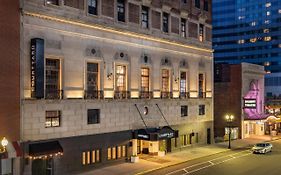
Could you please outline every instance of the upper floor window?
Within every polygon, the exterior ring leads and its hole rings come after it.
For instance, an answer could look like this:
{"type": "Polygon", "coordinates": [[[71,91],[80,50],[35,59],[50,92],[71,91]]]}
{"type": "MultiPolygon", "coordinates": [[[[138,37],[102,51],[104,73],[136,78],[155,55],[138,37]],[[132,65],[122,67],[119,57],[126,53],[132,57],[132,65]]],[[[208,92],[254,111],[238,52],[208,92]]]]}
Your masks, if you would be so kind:
{"type": "Polygon", "coordinates": [[[98,0],[88,0],[88,13],[90,14],[97,15],[98,13],[98,0]]]}
{"type": "Polygon", "coordinates": [[[126,66],[122,65],[117,65],[116,68],[116,91],[126,91],[126,66]]]}
{"type": "Polygon", "coordinates": [[[100,149],[95,149],[97,150],[86,151],[82,152],[82,165],[87,165],[97,163],[101,161],[100,158],[101,155],[100,154],[101,150],[100,152],[100,149]]]}
{"type": "Polygon", "coordinates": [[[141,18],[142,22],[141,20],[142,23],[141,24],[143,28],[149,28],[149,8],[145,6],[142,6],[142,14],[141,18]]]}
{"type": "Polygon", "coordinates": [[[204,5],[203,9],[206,11],[208,11],[208,5],[209,7],[208,0],[204,0],[204,5]]]}
{"type": "Polygon", "coordinates": [[[141,71],[141,91],[146,92],[150,91],[149,90],[149,68],[142,68],[141,71]]]}
{"type": "Polygon", "coordinates": [[[181,0],[182,2],[182,3],[186,4],[187,2],[187,0],[181,0]]]}
{"type": "Polygon", "coordinates": [[[55,111],[46,111],[45,126],[46,128],[53,127],[59,127],[60,125],[61,111],[57,110],[55,111]]]}
{"type": "Polygon", "coordinates": [[[201,43],[204,39],[204,25],[203,24],[199,24],[199,41],[201,41],[201,43]]]}
{"type": "Polygon", "coordinates": [[[188,106],[187,105],[183,105],[182,107],[181,105],[181,117],[189,116],[188,115],[188,106]]]}
{"type": "Polygon", "coordinates": [[[199,115],[205,115],[205,105],[199,105],[199,115]]]}
{"type": "Polygon", "coordinates": [[[186,93],[187,89],[187,73],[184,71],[180,73],[180,93],[186,93]]]}
{"type": "Polygon", "coordinates": [[[195,7],[200,8],[200,0],[195,0],[195,7]]]}
{"type": "Polygon", "coordinates": [[[205,79],[204,74],[200,73],[198,78],[199,78],[198,84],[199,88],[198,87],[199,91],[199,98],[203,98],[205,96],[204,92],[205,94],[205,79]]]}
{"type": "Polygon", "coordinates": [[[88,109],[87,114],[87,120],[88,124],[96,124],[100,123],[100,109],[88,109]]]}
{"type": "Polygon", "coordinates": [[[182,37],[186,37],[186,19],[181,19],[181,35],[182,37]]]}
{"type": "Polygon", "coordinates": [[[169,84],[170,78],[169,74],[169,70],[167,69],[163,69],[162,72],[162,92],[169,92],[170,91],[169,84]]]}
{"type": "Polygon", "coordinates": [[[62,98],[62,96],[60,86],[60,60],[58,59],[46,59],[46,70],[45,85],[45,89],[46,93],[45,94],[45,98],[54,99],[58,99],[62,98]]]}
{"type": "Polygon", "coordinates": [[[125,22],[125,0],[117,0],[117,11],[118,21],[120,21],[125,22]]]}
{"type": "Polygon", "coordinates": [[[86,82],[87,90],[85,94],[85,98],[94,99],[103,97],[102,96],[102,94],[100,94],[99,89],[99,67],[98,63],[87,63],[87,78],[86,82]]]}
{"type": "Polygon", "coordinates": [[[163,23],[162,28],[163,32],[164,32],[168,33],[169,31],[169,14],[167,13],[163,13],[162,22],[163,23]]]}
{"type": "Polygon", "coordinates": [[[46,0],[46,4],[59,5],[59,0],[46,0]]]}

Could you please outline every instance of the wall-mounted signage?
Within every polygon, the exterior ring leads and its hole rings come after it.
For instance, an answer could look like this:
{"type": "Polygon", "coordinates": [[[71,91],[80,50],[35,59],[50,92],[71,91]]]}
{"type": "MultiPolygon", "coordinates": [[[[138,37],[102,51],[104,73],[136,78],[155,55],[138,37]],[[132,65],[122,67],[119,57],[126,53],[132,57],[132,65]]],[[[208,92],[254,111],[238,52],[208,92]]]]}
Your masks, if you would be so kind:
{"type": "Polygon", "coordinates": [[[244,99],[244,108],[256,108],[256,99],[244,99]]]}
{"type": "Polygon", "coordinates": [[[31,62],[31,97],[34,98],[44,98],[44,40],[39,38],[33,38],[35,39],[31,39],[31,46],[30,50],[31,62]]]}
{"type": "Polygon", "coordinates": [[[155,141],[167,139],[173,138],[177,138],[178,136],[178,130],[174,130],[171,128],[167,126],[164,127],[160,129],[158,128],[153,128],[143,129],[135,130],[133,133],[133,138],[143,140],[155,141]]]}

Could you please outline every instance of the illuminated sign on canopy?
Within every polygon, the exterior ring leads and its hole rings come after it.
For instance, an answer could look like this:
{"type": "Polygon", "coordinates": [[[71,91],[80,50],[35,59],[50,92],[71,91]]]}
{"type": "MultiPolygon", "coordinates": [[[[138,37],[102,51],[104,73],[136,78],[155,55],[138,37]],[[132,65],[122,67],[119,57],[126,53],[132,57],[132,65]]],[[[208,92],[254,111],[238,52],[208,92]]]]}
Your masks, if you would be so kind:
{"type": "Polygon", "coordinates": [[[256,99],[244,99],[244,108],[256,108],[256,99]]]}

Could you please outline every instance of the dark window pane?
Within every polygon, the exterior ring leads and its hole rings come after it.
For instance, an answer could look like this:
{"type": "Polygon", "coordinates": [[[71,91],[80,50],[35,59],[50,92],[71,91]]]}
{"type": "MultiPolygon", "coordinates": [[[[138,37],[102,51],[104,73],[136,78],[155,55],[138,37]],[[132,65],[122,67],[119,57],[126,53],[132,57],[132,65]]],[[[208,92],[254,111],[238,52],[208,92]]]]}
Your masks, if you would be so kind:
{"type": "Polygon", "coordinates": [[[95,124],[100,123],[100,109],[88,109],[88,115],[87,113],[88,117],[88,124],[95,124]]]}

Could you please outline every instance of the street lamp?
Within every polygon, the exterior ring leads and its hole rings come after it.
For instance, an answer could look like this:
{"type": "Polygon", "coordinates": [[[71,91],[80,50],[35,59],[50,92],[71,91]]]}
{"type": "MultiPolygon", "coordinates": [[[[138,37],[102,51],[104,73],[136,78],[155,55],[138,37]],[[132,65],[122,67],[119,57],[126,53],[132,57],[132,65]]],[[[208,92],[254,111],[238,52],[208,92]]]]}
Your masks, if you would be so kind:
{"type": "Polygon", "coordinates": [[[234,118],[234,116],[232,115],[226,115],[225,117],[228,124],[229,133],[228,131],[229,137],[229,142],[228,149],[231,149],[231,126],[230,125],[234,118]]]}
{"type": "Polygon", "coordinates": [[[5,153],[6,151],[6,146],[8,145],[8,141],[4,136],[3,139],[1,141],[1,146],[3,147],[0,147],[0,153],[5,153]]]}

